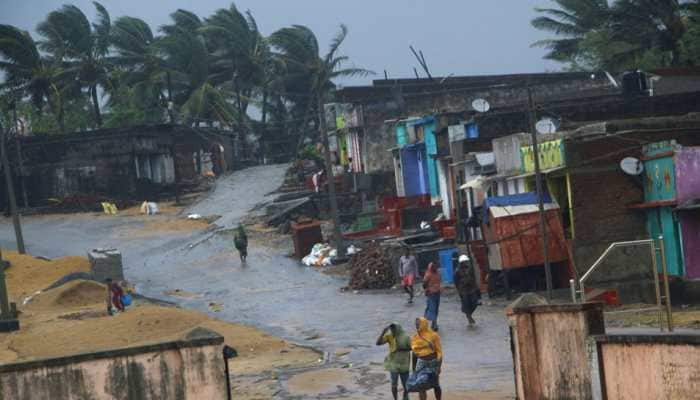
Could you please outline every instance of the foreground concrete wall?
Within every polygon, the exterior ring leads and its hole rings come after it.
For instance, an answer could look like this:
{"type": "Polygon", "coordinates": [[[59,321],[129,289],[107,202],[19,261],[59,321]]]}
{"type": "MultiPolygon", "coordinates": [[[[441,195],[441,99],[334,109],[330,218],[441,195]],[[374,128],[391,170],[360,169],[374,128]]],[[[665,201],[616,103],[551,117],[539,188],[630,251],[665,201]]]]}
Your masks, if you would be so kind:
{"type": "Polygon", "coordinates": [[[609,336],[596,337],[603,398],[612,400],[664,399],[683,400],[698,399],[700,395],[700,336],[670,335],[613,335],[609,336]]]}
{"type": "Polygon", "coordinates": [[[602,334],[604,330],[602,304],[587,303],[566,305],[542,305],[526,307],[513,306],[508,309],[508,316],[510,328],[515,371],[516,391],[518,398],[522,400],[573,399],[593,399],[593,393],[586,341],[590,334],[602,334]]]}
{"type": "Polygon", "coordinates": [[[192,331],[186,340],[110,351],[4,365],[0,365],[0,400],[38,400],[51,399],[74,400],[111,400],[115,399],[142,400],[163,400],[226,399],[226,386],[221,345],[224,339],[216,333],[199,328],[192,331]]]}

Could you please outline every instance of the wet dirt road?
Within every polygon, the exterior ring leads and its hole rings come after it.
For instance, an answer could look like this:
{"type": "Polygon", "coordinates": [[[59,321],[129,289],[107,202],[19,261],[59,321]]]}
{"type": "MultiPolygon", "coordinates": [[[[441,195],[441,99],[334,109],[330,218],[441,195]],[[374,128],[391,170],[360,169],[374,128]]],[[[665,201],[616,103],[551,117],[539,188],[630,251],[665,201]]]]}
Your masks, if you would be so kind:
{"type": "MultiPolygon", "coordinates": [[[[137,284],[137,290],[147,296],[174,302],[184,307],[200,310],[225,320],[253,325],[283,338],[327,352],[328,356],[322,371],[278,371],[274,377],[250,377],[249,384],[270,386],[270,391],[253,398],[293,399],[298,398],[343,398],[364,399],[389,398],[387,381],[381,365],[386,349],[373,346],[378,334],[388,322],[399,322],[408,330],[412,328],[414,318],[423,314],[424,299],[419,297],[414,305],[407,306],[403,295],[397,291],[366,293],[340,292],[346,281],[303,266],[288,257],[289,247],[252,241],[247,265],[241,265],[234,253],[230,236],[210,231],[144,231],[147,217],[115,217],[84,214],[64,216],[38,216],[24,219],[25,237],[29,253],[53,258],[66,255],[84,255],[89,248],[109,246],[122,250],[127,279],[137,284]],[[172,296],[165,293],[179,288],[186,296],[172,296]],[[333,372],[328,377],[303,375],[333,372]]],[[[454,296],[447,296],[441,305],[440,321],[445,357],[441,379],[444,390],[454,398],[510,398],[513,391],[512,365],[503,303],[482,306],[477,312],[478,326],[469,329],[454,296]]],[[[223,228],[232,228],[251,209],[281,184],[285,166],[267,166],[247,169],[219,180],[213,192],[188,210],[204,215],[222,215],[215,223],[223,228]]],[[[14,249],[14,238],[9,220],[4,220],[0,230],[0,246],[14,249]]],[[[239,384],[246,384],[244,376],[239,384]]]]}

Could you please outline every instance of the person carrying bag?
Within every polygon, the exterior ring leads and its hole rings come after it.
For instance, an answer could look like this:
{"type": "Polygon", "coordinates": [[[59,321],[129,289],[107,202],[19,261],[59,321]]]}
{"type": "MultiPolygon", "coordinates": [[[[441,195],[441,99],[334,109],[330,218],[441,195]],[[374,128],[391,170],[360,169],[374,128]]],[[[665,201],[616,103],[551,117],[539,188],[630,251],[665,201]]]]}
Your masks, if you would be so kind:
{"type": "Polygon", "coordinates": [[[434,331],[430,327],[429,321],[425,318],[418,318],[416,321],[416,333],[411,340],[411,347],[413,355],[413,373],[410,375],[406,386],[409,392],[418,392],[420,400],[427,400],[427,390],[434,390],[435,398],[441,400],[441,388],[439,382],[439,378],[443,357],[442,348],[439,335],[434,331]]]}

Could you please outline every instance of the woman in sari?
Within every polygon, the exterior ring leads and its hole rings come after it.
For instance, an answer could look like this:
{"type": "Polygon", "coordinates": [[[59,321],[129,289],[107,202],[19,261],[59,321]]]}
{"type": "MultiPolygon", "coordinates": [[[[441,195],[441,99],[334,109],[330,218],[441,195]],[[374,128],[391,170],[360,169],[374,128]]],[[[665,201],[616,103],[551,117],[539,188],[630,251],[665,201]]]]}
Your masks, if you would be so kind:
{"type": "MultiPolygon", "coordinates": [[[[439,378],[443,357],[443,353],[440,338],[437,332],[430,329],[428,319],[419,317],[416,321],[416,333],[411,340],[411,347],[413,354],[413,374],[409,380],[409,384],[412,382],[429,382],[427,386],[432,387],[436,400],[441,400],[442,391],[439,382],[439,378]]],[[[427,400],[427,390],[423,390],[418,392],[420,400],[427,400]]]]}

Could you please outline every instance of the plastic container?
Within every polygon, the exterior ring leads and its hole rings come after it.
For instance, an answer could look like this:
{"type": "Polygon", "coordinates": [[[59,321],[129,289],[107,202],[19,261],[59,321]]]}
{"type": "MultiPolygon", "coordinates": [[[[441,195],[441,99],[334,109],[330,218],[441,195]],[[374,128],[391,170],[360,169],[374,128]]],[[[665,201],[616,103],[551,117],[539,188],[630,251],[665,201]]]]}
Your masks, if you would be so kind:
{"type": "Polygon", "coordinates": [[[441,279],[443,284],[454,284],[454,270],[452,256],[454,252],[459,252],[459,249],[455,248],[452,248],[439,251],[439,256],[441,268],[441,279]]]}

